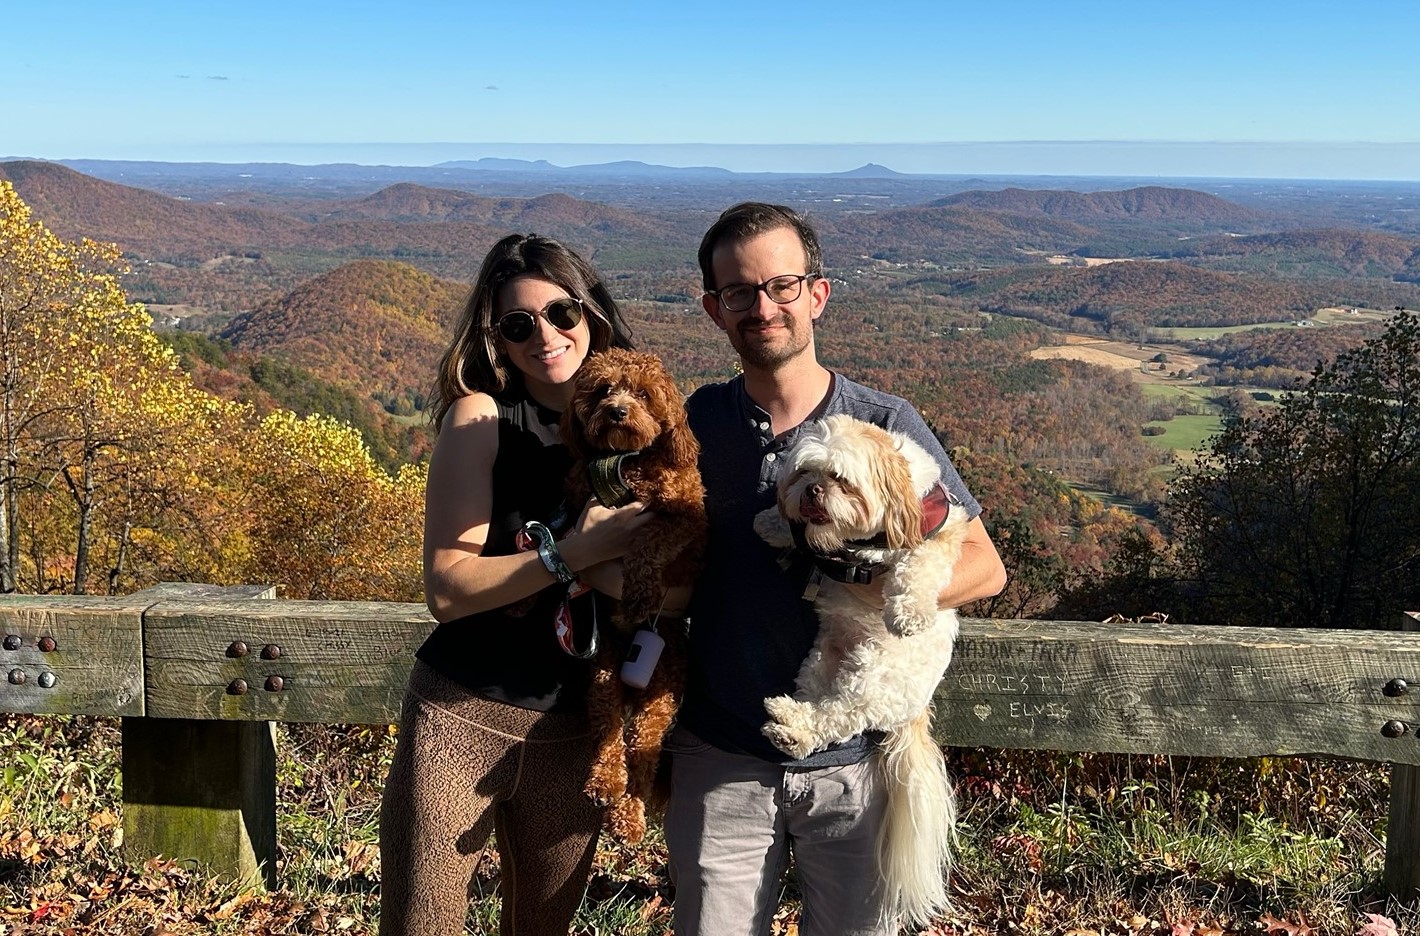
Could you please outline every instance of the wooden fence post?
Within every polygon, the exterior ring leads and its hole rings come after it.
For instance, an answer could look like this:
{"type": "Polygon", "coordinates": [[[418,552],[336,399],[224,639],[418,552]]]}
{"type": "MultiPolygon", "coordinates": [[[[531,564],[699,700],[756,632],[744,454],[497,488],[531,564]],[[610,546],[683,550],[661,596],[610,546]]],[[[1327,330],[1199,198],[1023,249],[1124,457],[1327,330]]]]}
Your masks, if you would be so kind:
{"type": "MultiPolygon", "coordinates": [[[[205,720],[173,718],[124,718],[122,724],[123,802],[124,851],[130,861],[140,862],[159,855],[186,863],[198,863],[216,872],[255,886],[276,887],[276,843],[275,755],[272,722],[205,720]]],[[[262,586],[223,587],[166,582],[131,596],[149,600],[220,598],[275,598],[275,589],[262,586]]],[[[145,673],[148,665],[148,646],[145,632],[145,673]]]]}
{"type": "MultiPolygon", "coordinates": [[[[1413,900],[1420,889],[1420,767],[1402,764],[1391,764],[1391,784],[1385,869],[1385,883],[1388,893],[1405,904],[1413,900]]],[[[1396,674],[1407,680],[1409,693],[1420,693],[1420,673],[1396,674]]],[[[1420,631],[1420,612],[1406,612],[1405,631],[1420,631]]],[[[1420,725],[1411,725],[1410,729],[1420,735],[1420,725]]]]}

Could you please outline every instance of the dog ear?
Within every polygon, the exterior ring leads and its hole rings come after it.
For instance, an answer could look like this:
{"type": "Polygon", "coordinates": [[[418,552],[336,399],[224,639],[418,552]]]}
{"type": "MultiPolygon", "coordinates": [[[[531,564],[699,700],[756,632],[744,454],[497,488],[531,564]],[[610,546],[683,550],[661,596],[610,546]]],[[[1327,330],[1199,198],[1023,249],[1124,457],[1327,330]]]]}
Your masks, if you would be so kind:
{"type": "Polygon", "coordinates": [[[698,441],[690,430],[683,397],[668,373],[663,372],[662,380],[658,382],[655,393],[657,406],[665,416],[665,428],[661,435],[666,456],[672,466],[682,468],[692,468],[697,466],[699,454],[698,441]]]}
{"type": "Polygon", "coordinates": [[[877,459],[882,485],[879,495],[884,498],[884,531],[890,549],[912,549],[922,543],[922,505],[914,487],[910,466],[907,460],[899,451],[882,452],[883,457],[877,459]]]}
{"type": "Polygon", "coordinates": [[[697,466],[700,451],[698,441],[690,429],[683,409],[676,409],[668,433],[666,434],[668,455],[672,463],[678,467],[693,468],[697,466]]]}

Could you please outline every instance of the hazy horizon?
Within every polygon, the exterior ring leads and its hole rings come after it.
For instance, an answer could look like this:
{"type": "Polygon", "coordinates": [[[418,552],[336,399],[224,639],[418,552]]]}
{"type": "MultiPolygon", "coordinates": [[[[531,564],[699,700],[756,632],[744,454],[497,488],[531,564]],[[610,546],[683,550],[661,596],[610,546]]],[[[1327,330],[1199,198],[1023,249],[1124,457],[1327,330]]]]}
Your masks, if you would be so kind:
{"type": "Polygon", "coordinates": [[[342,164],[421,167],[486,158],[546,162],[560,168],[628,161],[682,168],[717,168],[739,173],[844,173],[872,163],[903,175],[1080,176],[1155,178],[1214,178],[1339,181],[1420,181],[1420,143],[1344,143],[1121,141],[1002,141],[965,143],[762,144],[472,143],[315,143],[102,147],[98,152],[6,153],[0,158],[60,161],[100,160],[186,163],[279,163],[301,165],[342,164]]]}
{"type": "Polygon", "coordinates": [[[1420,101],[1412,36],[1420,35],[1420,2],[1378,0],[1356,7],[1315,0],[1197,0],[1183,7],[1107,0],[1075,5],[1033,0],[986,5],[910,0],[873,8],[850,0],[788,0],[772,11],[748,0],[726,0],[704,9],[630,0],[613,10],[560,0],[544,0],[531,24],[522,8],[428,0],[399,9],[251,0],[238,9],[161,0],[126,5],[76,0],[64,5],[18,4],[5,15],[11,45],[0,59],[0,87],[7,89],[0,153],[39,158],[423,165],[490,156],[578,164],[632,159],[663,165],[712,165],[743,172],[842,172],[872,161],[904,173],[1420,181],[1420,101]]]}

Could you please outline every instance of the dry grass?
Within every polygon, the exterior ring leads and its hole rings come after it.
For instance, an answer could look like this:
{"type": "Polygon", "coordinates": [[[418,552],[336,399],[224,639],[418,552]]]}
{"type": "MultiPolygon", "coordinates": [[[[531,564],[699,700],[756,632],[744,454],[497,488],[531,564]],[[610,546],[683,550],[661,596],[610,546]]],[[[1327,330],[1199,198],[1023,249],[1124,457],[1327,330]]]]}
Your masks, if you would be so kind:
{"type": "MultiPolygon", "coordinates": [[[[1351,936],[1376,919],[1392,919],[1403,933],[1420,926],[1420,908],[1389,905],[1380,894],[1387,781],[1384,767],[1302,759],[1208,760],[953,749],[948,755],[963,807],[962,864],[954,877],[955,907],[927,931],[934,934],[1054,934],[1132,936],[1211,936],[1287,932],[1292,936],[1351,936]]],[[[6,752],[0,795],[0,934],[218,934],[375,933],[378,908],[377,806],[394,737],[382,727],[283,726],[279,751],[279,892],[255,894],[165,860],[125,866],[118,841],[120,802],[116,721],[8,715],[0,723],[0,747],[6,752]]],[[[573,933],[660,936],[669,932],[671,902],[664,843],[655,832],[637,849],[603,846],[573,933]]],[[[498,872],[492,849],[479,867],[467,932],[496,931],[498,872]]],[[[797,933],[797,895],[791,884],[773,930],[777,936],[797,933]]],[[[1391,936],[1382,926],[1365,936],[1391,936]]]]}

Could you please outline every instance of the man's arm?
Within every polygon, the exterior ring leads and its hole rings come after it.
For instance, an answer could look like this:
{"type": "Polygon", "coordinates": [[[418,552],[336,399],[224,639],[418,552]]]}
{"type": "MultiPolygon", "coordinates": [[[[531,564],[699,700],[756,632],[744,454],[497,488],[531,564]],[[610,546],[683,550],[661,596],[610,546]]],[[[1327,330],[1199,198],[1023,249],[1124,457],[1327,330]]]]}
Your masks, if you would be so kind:
{"type": "Polygon", "coordinates": [[[1007,576],[1003,563],[981,519],[978,515],[969,522],[960,558],[954,567],[950,584],[940,592],[938,599],[939,607],[946,608],[962,607],[970,602],[998,595],[1006,585],[1007,576]]]}

